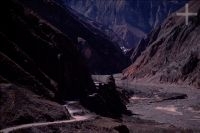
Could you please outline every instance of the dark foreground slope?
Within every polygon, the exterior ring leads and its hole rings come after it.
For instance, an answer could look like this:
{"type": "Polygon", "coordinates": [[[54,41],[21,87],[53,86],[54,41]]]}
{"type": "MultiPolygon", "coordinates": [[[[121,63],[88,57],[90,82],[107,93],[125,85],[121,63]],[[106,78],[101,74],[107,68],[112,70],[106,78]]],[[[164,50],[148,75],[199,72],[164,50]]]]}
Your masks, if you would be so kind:
{"type": "MultiPolygon", "coordinates": [[[[2,20],[0,23],[0,104],[1,108],[0,111],[1,116],[0,121],[0,129],[20,124],[49,121],[64,120],[71,118],[69,112],[62,106],[58,103],[64,102],[66,100],[79,100],[86,106],[93,111],[106,116],[111,116],[117,114],[119,116],[126,111],[126,107],[119,97],[118,93],[114,90],[117,95],[113,95],[113,91],[107,92],[109,86],[104,88],[101,92],[97,92],[88,70],[84,62],[85,58],[82,57],[78,50],[72,36],[68,36],[59,30],[42,17],[36,13],[28,6],[17,0],[8,0],[1,3],[0,9],[5,9],[0,12],[2,20]],[[98,112],[93,105],[100,105],[100,107],[105,107],[98,112]],[[98,101],[94,101],[96,97],[98,101]]],[[[81,30],[76,31],[70,30],[68,31],[72,34],[81,33],[81,30]]],[[[52,5],[46,1],[43,2],[47,2],[46,8],[52,5]]],[[[70,17],[66,20],[70,21],[75,20],[70,17]]],[[[90,29],[85,28],[86,35],[90,29]]],[[[43,6],[43,4],[36,1],[37,4],[42,4],[39,6],[43,6]]],[[[80,23],[76,23],[78,28],[80,23]]],[[[96,40],[98,43],[98,34],[96,40]]],[[[60,6],[55,6],[62,9],[60,6]]],[[[73,24],[71,27],[75,28],[73,24]]],[[[57,25],[58,28],[61,25],[57,25]]]]}
{"type": "Polygon", "coordinates": [[[8,0],[0,3],[2,9],[0,13],[2,19],[0,23],[0,107],[1,105],[0,112],[1,115],[0,120],[0,128],[2,128],[19,124],[36,122],[41,121],[50,121],[67,119],[71,118],[68,112],[62,105],[52,101],[58,101],[70,98],[80,98],[86,95],[93,87],[93,82],[85,66],[83,65],[82,60],[72,41],[68,37],[35,14],[29,9],[23,6],[15,0],[8,0]]]}
{"type": "MultiPolygon", "coordinates": [[[[145,40],[141,42],[141,47],[137,49],[141,51],[135,51],[132,57],[134,62],[131,66],[124,70],[125,77],[130,77],[133,79],[146,79],[147,81],[160,82],[165,82],[191,84],[200,87],[200,44],[200,40],[199,36],[200,30],[200,1],[194,0],[189,3],[190,11],[194,12],[198,12],[198,16],[194,17],[190,17],[188,26],[185,25],[185,21],[184,17],[177,17],[176,14],[173,14],[167,18],[160,28],[156,30],[145,40]],[[142,48],[143,46],[148,46],[144,48],[142,48]],[[139,54],[139,56],[136,60],[136,58],[139,54]]],[[[178,12],[184,12],[185,8],[181,8],[178,12]]]]}
{"type": "Polygon", "coordinates": [[[92,88],[92,81],[88,72],[86,68],[82,63],[82,59],[79,55],[76,48],[71,40],[64,34],[49,24],[34,13],[29,9],[22,6],[16,2],[17,4],[11,1],[7,1],[2,5],[9,7],[1,14],[2,18],[1,25],[1,31],[0,38],[2,43],[0,44],[1,50],[2,63],[3,67],[1,70],[1,76],[9,81],[14,83],[21,84],[27,83],[28,85],[35,86],[40,89],[45,87],[53,92],[57,92],[55,88],[59,88],[59,93],[63,94],[67,94],[66,91],[68,92],[69,96],[79,96],[78,92],[82,92],[88,90],[92,88]],[[38,86],[31,82],[34,80],[38,82],[38,86]],[[3,59],[7,61],[9,63],[5,63],[3,59]],[[16,73],[20,70],[22,73],[16,73]],[[30,75],[30,78],[25,78],[30,75]],[[15,64],[17,67],[14,67],[15,64]],[[19,70],[15,70],[18,68],[19,70]]]}
{"type": "Polygon", "coordinates": [[[0,129],[13,126],[18,125],[37,122],[46,122],[60,120],[65,120],[70,119],[70,115],[66,109],[62,106],[55,102],[48,100],[45,98],[37,95],[31,91],[30,92],[30,87],[20,87],[13,84],[7,83],[1,83],[0,86],[0,95],[1,93],[0,104],[1,107],[0,112],[1,117],[0,120],[0,129]]]}
{"type": "Polygon", "coordinates": [[[119,72],[129,65],[129,59],[124,56],[119,46],[115,43],[110,40],[107,36],[91,25],[85,22],[81,19],[80,20],[79,16],[67,8],[62,7],[56,0],[49,0],[51,1],[41,0],[28,1],[18,0],[21,2],[32,9],[38,14],[41,16],[68,36],[69,36],[79,49],[80,53],[82,53],[82,57],[86,58],[86,63],[89,68],[90,72],[94,74],[108,74],[117,73],[119,72]]]}

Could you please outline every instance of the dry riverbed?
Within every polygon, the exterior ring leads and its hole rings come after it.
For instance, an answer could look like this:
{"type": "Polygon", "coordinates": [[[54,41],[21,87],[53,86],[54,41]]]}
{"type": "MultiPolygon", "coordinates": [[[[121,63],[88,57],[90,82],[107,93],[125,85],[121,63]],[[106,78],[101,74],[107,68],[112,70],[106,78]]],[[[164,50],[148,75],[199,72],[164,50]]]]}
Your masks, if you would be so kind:
{"type": "MultiPolygon", "coordinates": [[[[132,111],[134,114],[138,114],[137,117],[141,119],[155,121],[155,122],[167,124],[176,127],[183,129],[192,129],[193,131],[200,132],[200,96],[200,90],[197,89],[190,86],[181,86],[169,84],[152,84],[143,82],[137,82],[125,80],[121,80],[122,77],[121,74],[116,74],[118,75],[114,75],[116,82],[117,86],[125,89],[128,91],[133,93],[133,95],[130,99],[130,103],[127,105],[128,109],[132,111]]],[[[101,75],[95,76],[93,76],[94,79],[101,82],[105,82],[107,76],[105,75],[99,76],[101,75]]]]}

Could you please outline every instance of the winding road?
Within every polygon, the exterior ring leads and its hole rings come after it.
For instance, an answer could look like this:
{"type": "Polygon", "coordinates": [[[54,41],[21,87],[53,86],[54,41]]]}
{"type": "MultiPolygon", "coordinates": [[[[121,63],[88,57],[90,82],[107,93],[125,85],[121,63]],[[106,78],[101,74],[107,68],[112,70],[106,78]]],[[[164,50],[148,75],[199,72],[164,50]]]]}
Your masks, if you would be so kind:
{"type": "Polygon", "coordinates": [[[58,124],[74,123],[76,122],[85,121],[94,119],[94,115],[89,114],[83,115],[79,115],[78,113],[82,114],[83,112],[83,110],[79,109],[75,109],[71,107],[73,105],[70,103],[75,103],[75,104],[79,102],[75,101],[69,101],[71,102],[67,102],[71,104],[68,104],[64,105],[66,109],[68,109],[69,112],[73,118],[69,120],[63,120],[51,122],[43,122],[33,123],[20,125],[7,128],[0,130],[0,133],[8,133],[12,131],[16,131],[16,130],[29,128],[36,127],[46,126],[58,124]]]}

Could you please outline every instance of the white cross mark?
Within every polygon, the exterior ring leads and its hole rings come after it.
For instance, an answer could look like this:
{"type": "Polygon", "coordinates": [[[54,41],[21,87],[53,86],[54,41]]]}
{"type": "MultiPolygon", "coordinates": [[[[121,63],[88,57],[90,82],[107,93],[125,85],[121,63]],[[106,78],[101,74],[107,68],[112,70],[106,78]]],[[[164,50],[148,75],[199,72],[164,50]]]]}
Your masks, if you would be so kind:
{"type": "Polygon", "coordinates": [[[188,2],[185,6],[186,11],[183,13],[176,13],[177,16],[185,16],[185,21],[187,26],[189,23],[189,17],[192,16],[197,16],[197,13],[193,13],[189,12],[189,6],[188,2]]]}

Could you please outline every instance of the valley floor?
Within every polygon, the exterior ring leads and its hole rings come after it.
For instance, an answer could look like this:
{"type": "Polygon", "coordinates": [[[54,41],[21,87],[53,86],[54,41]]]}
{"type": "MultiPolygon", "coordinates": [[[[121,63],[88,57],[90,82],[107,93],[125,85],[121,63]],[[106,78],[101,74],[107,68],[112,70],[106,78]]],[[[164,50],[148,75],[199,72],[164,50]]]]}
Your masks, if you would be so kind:
{"type": "MultiPolygon", "coordinates": [[[[45,123],[40,126],[30,126],[26,128],[22,128],[18,130],[12,131],[10,132],[15,133],[43,133],[45,132],[52,133],[111,133],[158,133],[200,133],[200,100],[200,94],[199,90],[188,86],[183,86],[160,84],[148,84],[131,82],[126,80],[121,80],[121,74],[116,74],[118,75],[114,75],[116,83],[119,88],[125,88],[128,92],[133,93],[132,97],[130,98],[130,102],[127,106],[128,109],[131,110],[134,115],[130,116],[124,116],[120,119],[115,119],[103,117],[94,114],[86,110],[77,102],[70,102],[66,103],[65,107],[69,110],[69,113],[75,118],[64,122],[56,122],[52,124],[45,123]],[[130,131],[128,132],[127,129],[130,131]]],[[[102,83],[106,82],[107,76],[105,75],[97,75],[92,77],[94,80],[102,83]]]]}
{"type": "MultiPolygon", "coordinates": [[[[199,130],[200,128],[200,90],[190,86],[181,86],[169,84],[154,84],[138,82],[131,81],[125,80],[121,80],[122,76],[121,74],[116,74],[118,75],[114,75],[117,86],[125,89],[131,92],[133,92],[133,96],[130,100],[130,102],[127,106],[129,110],[131,110],[134,114],[138,114],[137,117],[142,119],[155,121],[155,122],[168,124],[177,127],[184,129],[193,129],[199,130]]],[[[95,79],[101,82],[105,82],[107,76],[105,75],[103,76],[97,75],[92,77],[95,79]]]]}

